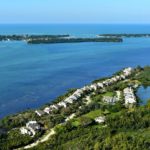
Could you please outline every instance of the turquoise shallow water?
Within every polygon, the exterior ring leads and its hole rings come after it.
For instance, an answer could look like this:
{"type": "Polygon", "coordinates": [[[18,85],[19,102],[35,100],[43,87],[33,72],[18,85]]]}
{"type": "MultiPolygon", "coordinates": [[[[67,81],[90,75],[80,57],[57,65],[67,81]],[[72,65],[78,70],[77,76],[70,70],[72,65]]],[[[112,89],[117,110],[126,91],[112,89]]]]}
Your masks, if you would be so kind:
{"type": "MultiPolygon", "coordinates": [[[[77,88],[85,85],[98,78],[110,75],[116,71],[124,67],[141,65],[142,66],[150,64],[150,38],[131,38],[125,39],[123,43],[86,43],[66,44],[28,45],[24,42],[0,42],[0,118],[10,114],[22,111],[28,108],[36,108],[46,103],[51,101],[56,97],[64,93],[70,88],[77,88]]],[[[20,26],[0,25],[0,34],[22,34],[26,33],[31,34],[35,33],[38,34],[65,34],[65,33],[78,36],[94,36],[100,33],[135,33],[140,31],[142,33],[150,33],[150,26],[133,26],[105,25],[69,25],[63,26],[53,25],[44,27],[39,25],[24,25],[20,26]]]]}

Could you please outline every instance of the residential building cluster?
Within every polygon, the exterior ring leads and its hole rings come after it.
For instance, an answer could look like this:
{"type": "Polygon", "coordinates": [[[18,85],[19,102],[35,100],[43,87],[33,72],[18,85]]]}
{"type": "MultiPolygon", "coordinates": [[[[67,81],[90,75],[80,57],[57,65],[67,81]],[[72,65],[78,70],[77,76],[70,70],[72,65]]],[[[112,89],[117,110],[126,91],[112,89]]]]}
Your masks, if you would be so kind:
{"type": "Polygon", "coordinates": [[[126,79],[130,74],[131,76],[132,70],[132,68],[127,68],[125,69],[124,69],[120,75],[117,75],[109,79],[107,79],[104,81],[103,81],[89,85],[82,87],[84,88],[78,89],[72,94],[72,95],[68,97],[64,100],[54,105],[49,106],[45,108],[43,109],[45,110],[37,110],[35,111],[38,116],[41,116],[45,114],[49,114],[54,110],[56,110],[60,108],[61,107],[67,108],[68,104],[72,104],[73,102],[78,100],[82,98],[82,96],[86,94],[86,92],[90,92],[95,91],[98,89],[102,89],[108,86],[113,84],[118,81],[120,81],[126,79]]]}
{"type": "Polygon", "coordinates": [[[103,102],[111,104],[115,104],[116,102],[120,100],[121,96],[121,91],[116,91],[115,93],[117,94],[114,96],[103,96],[103,102]]]}
{"type": "MultiPolygon", "coordinates": [[[[98,89],[104,89],[104,88],[117,82],[118,81],[124,80],[125,79],[129,76],[130,76],[133,70],[132,68],[127,68],[125,69],[120,74],[120,75],[113,76],[113,77],[100,82],[94,83],[90,85],[84,86],[83,88],[79,89],[76,90],[73,94],[62,101],[57,103],[58,104],[55,104],[48,106],[42,110],[36,110],[35,113],[39,116],[41,117],[42,116],[46,114],[50,114],[52,111],[57,110],[61,107],[65,108],[70,104],[74,103],[75,101],[79,100],[87,93],[96,91],[98,89]]],[[[31,130],[27,130],[30,128],[25,129],[27,128],[21,128],[21,132],[24,133],[29,133],[29,131],[31,131],[34,136],[34,132],[31,130]]],[[[35,129],[34,131],[36,131],[35,129]]]]}
{"type": "Polygon", "coordinates": [[[123,92],[124,92],[125,101],[125,105],[134,104],[136,103],[136,97],[134,93],[134,90],[130,87],[126,88],[125,88],[123,92]]]}
{"type": "Polygon", "coordinates": [[[24,134],[22,135],[27,134],[31,136],[35,136],[36,132],[40,130],[41,128],[41,126],[35,121],[28,121],[30,122],[26,123],[26,127],[22,127],[20,128],[21,134],[24,134]]]}

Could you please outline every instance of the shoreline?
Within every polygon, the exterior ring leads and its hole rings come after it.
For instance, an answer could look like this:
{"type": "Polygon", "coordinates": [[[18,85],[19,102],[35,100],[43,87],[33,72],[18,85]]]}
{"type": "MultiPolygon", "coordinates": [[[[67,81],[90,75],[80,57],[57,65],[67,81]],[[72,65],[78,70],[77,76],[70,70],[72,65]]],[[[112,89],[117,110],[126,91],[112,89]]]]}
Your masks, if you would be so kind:
{"type": "MultiPolygon", "coordinates": [[[[54,105],[60,102],[65,98],[63,97],[67,97],[74,93],[76,90],[80,90],[76,88],[71,88],[67,90],[68,91],[63,94],[59,96],[58,96],[50,102],[48,102],[44,104],[37,108],[32,108],[26,109],[22,111],[17,112],[12,114],[7,115],[1,118],[0,119],[1,120],[5,119],[4,118],[16,116],[19,114],[22,114],[29,111],[29,112],[32,111],[36,111],[38,109],[43,109],[43,108],[48,106],[50,105],[54,105]]],[[[94,80],[90,83],[87,85],[83,86],[83,88],[86,88],[88,85],[93,84],[97,84],[95,83],[99,82],[109,79],[109,75],[108,77],[103,77],[99,79],[94,80]]],[[[119,70],[121,71],[118,71],[113,74],[112,75],[112,76],[117,75],[119,74],[117,73],[119,73],[123,70],[119,70]]],[[[97,87],[92,87],[95,88],[97,87]]]]}
{"type": "MultiPolygon", "coordinates": [[[[72,89],[68,89],[67,92],[57,97],[50,102],[48,102],[41,106],[37,108],[30,108],[23,111],[18,112],[13,114],[7,115],[1,118],[0,119],[1,120],[3,119],[12,116],[10,117],[17,116],[19,114],[20,114],[30,111],[28,112],[32,111],[36,111],[38,109],[43,109],[43,108],[48,106],[50,105],[54,105],[60,102],[62,102],[62,100],[66,97],[70,96],[71,95],[77,90],[80,90],[76,88],[70,88],[72,89]]],[[[81,89],[85,89],[87,86],[91,84],[92,85],[93,83],[93,85],[97,84],[97,83],[102,81],[102,82],[108,79],[109,79],[109,75],[108,77],[103,77],[99,79],[94,80],[90,83],[89,84],[82,87],[81,89]]],[[[119,73],[123,70],[119,70],[121,71],[115,72],[116,73],[112,74],[112,78],[114,75],[118,75],[118,73],[119,73]]],[[[97,88],[93,86],[92,88],[95,89],[97,88]]]]}
{"type": "MultiPolygon", "coordinates": [[[[77,89],[78,91],[78,88],[71,88],[67,90],[68,91],[63,94],[58,96],[54,99],[53,100],[42,105],[36,108],[32,108],[26,109],[25,110],[10,114],[5,116],[1,118],[0,119],[1,120],[5,118],[10,117],[17,116],[19,114],[26,113],[24,112],[36,111],[38,109],[42,109],[47,106],[49,105],[53,105],[57,104],[57,103],[62,101],[65,97],[69,96],[74,93],[77,89]]],[[[92,81],[87,85],[93,84],[97,84],[95,83],[99,82],[109,79],[110,76],[108,76],[106,77],[99,78],[97,79],[92,81]]],[[[111,76],[112,76],[116,75],[122,71],[121,69],[120,71],[118,71],[112,74],[111,76]]],[[[83,87],[87,87],[85,86],[84,86],[83,87]]],[[[82,89],[82,87],[80,88],[82,89]]]]}

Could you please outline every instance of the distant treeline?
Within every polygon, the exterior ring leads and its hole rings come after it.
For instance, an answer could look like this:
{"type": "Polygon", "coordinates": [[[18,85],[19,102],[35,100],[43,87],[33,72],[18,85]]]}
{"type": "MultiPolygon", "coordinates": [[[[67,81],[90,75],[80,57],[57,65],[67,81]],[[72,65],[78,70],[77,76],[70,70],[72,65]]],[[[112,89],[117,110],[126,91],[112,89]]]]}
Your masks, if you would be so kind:
{"type": "Polygon", "coordinates": [[[108,38],[108,37],[90,38],[78,38],[72,37],[69,35],[0,35],[0,41],[23,41],[23,40],[27,42],[29,44],[43,44],[41,43],[45,44],[60,43],[72,43],[89,42],[122,42],[123,40],[122,38],[116,37],[112,37],[108,38]]]}
{"type": "Polygon", "coordinates": [[[127,37],[127,38],[134,37],[150,37],[150,34],[101,34],[98,36],[102,37],[100,36],[105,37],[116,37],[120,38],[127,37]]]}
{"type": "Polygon", "coordinates": [[[33,38],[35,39],[31,39],[27,40],[28,43],[33,44],[40,44],[44,43],[43,44],[62,43],[74,43],[89,42],[121,42],[124,40],[121,38],[51,38],[47,39],[43,38],[39,39],[33,38]]]}

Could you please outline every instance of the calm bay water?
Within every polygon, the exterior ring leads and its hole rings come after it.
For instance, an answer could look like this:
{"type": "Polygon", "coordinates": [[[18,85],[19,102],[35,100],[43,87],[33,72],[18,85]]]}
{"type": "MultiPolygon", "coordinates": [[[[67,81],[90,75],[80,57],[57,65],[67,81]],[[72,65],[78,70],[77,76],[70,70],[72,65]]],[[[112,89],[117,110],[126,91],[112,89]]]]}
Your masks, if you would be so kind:
{"type": "MultiPolygon", "coordinates": [[[[144,66],[145,65],[150,65],[150,38],[130,38],[128,39],[124,39],[124,43],[86,43],[66,44],[28,45],[24,42],[0,42],[0,117],[3,117],[7,115],[25,110],[28,108],[36,108],[52,100],[65,92],[70,88],[77,88],[85,85],[98,78],[110,75],[118,70],[129,66],[134,67],[138,65],[144,66]]],[[[0,34],[68,34],[76,36],[83,36],[85,37],[94,36],[100,33],[150,33],[150,25],[0,25],[0,34]]]]}

